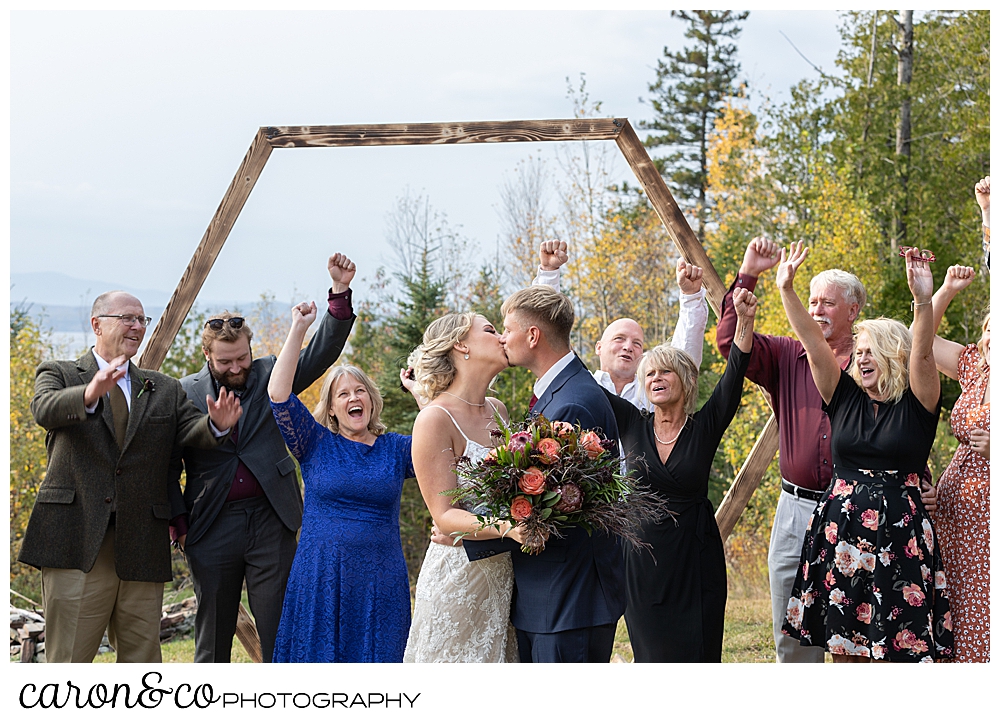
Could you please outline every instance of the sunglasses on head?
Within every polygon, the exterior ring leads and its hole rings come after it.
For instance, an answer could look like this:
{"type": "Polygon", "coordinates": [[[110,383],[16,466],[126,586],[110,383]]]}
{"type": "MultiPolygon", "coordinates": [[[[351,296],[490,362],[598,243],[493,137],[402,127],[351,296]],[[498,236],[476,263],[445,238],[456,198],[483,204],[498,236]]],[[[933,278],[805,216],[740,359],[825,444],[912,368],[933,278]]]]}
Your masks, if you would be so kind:
{"type": "Polygon", "coordinates": [[[922,250],[916,247],[906,246],[899,246],[899,257],[905,257],[907,252],[912,248],[914,252],[914,257],[921,259],[928,262],[934,262],[936,258],[933,252],[927,249],[922,250]]]}
{"type": "Polygon", "coordinates": [[[237,330],[243,327],[245,320],[243,317],[232,317],[228,319],[211,319],[206,322],[205,326],[210,328],[214,331],[221,331],[226,323],[232,328],[237,330]]]}

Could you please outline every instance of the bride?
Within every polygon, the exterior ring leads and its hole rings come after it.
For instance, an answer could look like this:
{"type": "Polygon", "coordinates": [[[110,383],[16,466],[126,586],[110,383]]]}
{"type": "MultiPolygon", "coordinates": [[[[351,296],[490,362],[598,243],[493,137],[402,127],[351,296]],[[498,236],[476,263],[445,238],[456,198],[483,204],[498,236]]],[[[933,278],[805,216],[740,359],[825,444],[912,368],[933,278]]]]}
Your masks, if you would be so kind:
{"type": "Polygon", "coordinates": [[[520,542],[519,531],[502,522],[500,531],[493,528],[479,530],[479,522],[470,510],[453,506],[449,497],[440,494],[461,484],[454,471],[455,459],[461,456],[480,461],[493,446],[490,431],[496,429],[495,412],[506,422],[508,414],[504,404],[486,395],[491,380],[509,365],[497,331],[485,317],[474,313],[450,313],[431,323],[409,361],[415,376],[415,391],[430,401],[419,413],[413,426],[412,459],[421,492],[438,532],[428,548],[418,577],[413,615],[403,662],[518,662],[516,634],[509,621],[513,577],[510,552],[471,562],[460,544],[451,544],[455,534],[466,532],[480,540],[507,536],[520,542]]]}

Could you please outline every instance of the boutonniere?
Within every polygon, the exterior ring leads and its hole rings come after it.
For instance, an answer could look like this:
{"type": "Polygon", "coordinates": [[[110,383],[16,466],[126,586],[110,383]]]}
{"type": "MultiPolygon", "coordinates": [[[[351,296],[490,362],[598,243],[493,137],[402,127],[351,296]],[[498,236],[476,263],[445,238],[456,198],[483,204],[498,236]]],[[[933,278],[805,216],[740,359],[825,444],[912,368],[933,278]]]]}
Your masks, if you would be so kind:
{"type": "Polygon", "coordinates": [[[143,393],[147,392],[151,393],[155,391],[155,386],[152,380],[148,378],[139,377],[142,383],[142,386],[136,398],[142,397],[143,393]]]}

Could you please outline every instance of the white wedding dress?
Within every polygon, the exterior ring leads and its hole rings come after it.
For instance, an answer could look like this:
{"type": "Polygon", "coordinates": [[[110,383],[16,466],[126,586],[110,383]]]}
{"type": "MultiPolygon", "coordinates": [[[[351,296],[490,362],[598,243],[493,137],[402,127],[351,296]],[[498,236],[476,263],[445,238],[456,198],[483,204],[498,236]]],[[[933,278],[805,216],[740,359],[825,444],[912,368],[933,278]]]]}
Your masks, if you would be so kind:
{"type": "MultiPolygon", "coordinates": [[[[470,561],[463,547],[438,544],[431,542],[428,548],[418,577],[413,615],[403,659],[403,663],[466,662],[519,662],[516,634],[510,622],[510,606],[513,583],[512,561],[509,552],[476,561],[470,561]]],[[[474,462],[482,460],[488,452],[488,448],[468,438],[452,417],[458,430],[466,440],[464,455],[474,462]]],[[[471,505],[465,509],[474,512],[471,505]]]]}

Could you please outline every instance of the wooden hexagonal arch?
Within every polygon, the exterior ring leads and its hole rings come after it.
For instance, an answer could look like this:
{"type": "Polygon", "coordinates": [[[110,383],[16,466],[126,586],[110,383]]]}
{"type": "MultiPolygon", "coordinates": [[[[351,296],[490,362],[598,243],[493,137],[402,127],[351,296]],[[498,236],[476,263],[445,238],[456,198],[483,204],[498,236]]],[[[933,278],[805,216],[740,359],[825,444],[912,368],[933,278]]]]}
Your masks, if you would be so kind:
{"type": "MultiPolygon", "coordinates": [[[[260,127],[233,179],[158,322],[139,361],[139,367],[158,369],[198,294],[273,149],[286,148],[415,145],[603,140],[614,141],[622,152],[681,256],[687,261],[703,268],[708,301],[718,316],[726,288],[626,117],[597,119],[573,119],[365,125],[260,127]]],[[[778,448],[777,423],[772,414],[715,514],[723,539],[728,537],[778,448]]]]}

